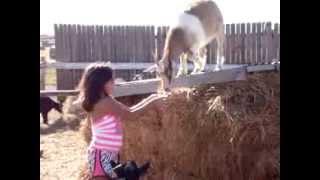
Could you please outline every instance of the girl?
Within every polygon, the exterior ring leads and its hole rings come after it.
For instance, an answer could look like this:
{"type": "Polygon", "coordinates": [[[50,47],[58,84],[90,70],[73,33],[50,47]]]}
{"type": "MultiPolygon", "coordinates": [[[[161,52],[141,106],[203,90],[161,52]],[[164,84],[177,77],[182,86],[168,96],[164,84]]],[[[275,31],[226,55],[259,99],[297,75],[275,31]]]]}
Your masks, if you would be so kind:
{"type": "Polygon", "coordinates": [[[118,155],[123,143],[123,135],[122,122],[129,117],[135,119],[140,116],[144,109],[148,106],[155,106],[159,109],[159,100],[163,99],[164,95],[160,96],[155,94],[151,95],[134,106],[129,108],[112,97],[114,85],[113,70],[105,63],[93,63],[85,71],[79,84],[82,107],[88,114],[88,119],[91,123],[92,138],[88,150],[88,158],[91,175],[95,180],[110,179],[116,177],[110,164],[111,159],[112,160],[118,163],[119,159],[118,155]]]}

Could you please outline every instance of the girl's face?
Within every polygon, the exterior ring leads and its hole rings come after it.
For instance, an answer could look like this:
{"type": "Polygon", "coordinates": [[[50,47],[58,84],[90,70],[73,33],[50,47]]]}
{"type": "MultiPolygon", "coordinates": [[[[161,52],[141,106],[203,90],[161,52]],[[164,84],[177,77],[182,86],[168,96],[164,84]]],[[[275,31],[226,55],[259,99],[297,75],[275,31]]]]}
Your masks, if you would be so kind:
{"type": "Polygon", "coordinates": [[[114,79],[109,80],[105,85],[104,88],[104,92],[108,94],[108,95],[112,95],[113,94],[114,84],[114,79]]]}

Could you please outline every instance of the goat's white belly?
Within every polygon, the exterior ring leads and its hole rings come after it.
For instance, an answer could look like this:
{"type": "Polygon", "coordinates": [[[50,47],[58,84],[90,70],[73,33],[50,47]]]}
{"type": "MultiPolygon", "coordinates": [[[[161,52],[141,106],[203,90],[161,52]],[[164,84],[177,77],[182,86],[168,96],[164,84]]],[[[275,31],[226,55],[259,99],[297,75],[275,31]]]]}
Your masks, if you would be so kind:
{"type": "Polygon", "coordinates": [[[185,32],[189,41],[192,45],[191,49],[192,51],[196,51],[200,48],[205,46],[210,42],[212,38],[206,36],[205,31],[201,22],[198,17],[195,16],[190,14],[185,13],[181,13],[177,21],[173,24],[172,25],[173,28],[178,27],[179,27],[185,30],[185,32]]]}

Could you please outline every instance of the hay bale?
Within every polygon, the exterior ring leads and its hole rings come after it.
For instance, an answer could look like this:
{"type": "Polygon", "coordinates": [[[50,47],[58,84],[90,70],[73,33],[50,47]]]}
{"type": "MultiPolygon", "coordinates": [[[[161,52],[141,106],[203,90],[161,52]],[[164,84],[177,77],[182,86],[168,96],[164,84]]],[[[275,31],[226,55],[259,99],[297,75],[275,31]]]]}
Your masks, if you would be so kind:
{"type": "Polygon", "coordinates": [[[81,107],[81,104],[74,103],[77,99],[77,97],[75,96],[71,96],[67,97],[61,97],[60,96],[59,101],[64,101],[63,104],[63,115],[62,119],[64,123],[68,125],[71,129],[75,130],[79,130],[81,123],[83,124],[83,120],[86,118],[86,114],[81,107]]]}
{"type": "Polygon", "coordinates": [[[91,124],[90,120],[86,118],[81,124],[80,127],[80,132],[84,140],[87,144],[88,146],[89,144],[90,143],[92,134],[91,129],[91,124]]]}
{"type": "Polygon", "coordinates": [[[182,89],[175,92],[169,97],[165,105],[166,113],[158,114],[155,109],[149,109],[141,118],[134,120],[128,120],[124,123],[125,133],[125,140],[121,155],[122,161],[132,159],[142,164],[145,160],[151,160],[152,166],[146,178],[151,180],[164,179],[235,179],[239,180],[268,179],[280,179],[280,86],[279,73],[269,72],[249,75],[248,80],[214,85],[208,85],[191,89],[182,89]]]}
{"type": "Polygon", "coordinates": [[[78,96],[68,96],[65,101],[63,106],[63,110],[64,114],[69,115],[67,116],[72,116],[80,120],[84,119],[86,117],[86,113],[84,111],[81,106],[81,103],[76,103],[78,96]]]}

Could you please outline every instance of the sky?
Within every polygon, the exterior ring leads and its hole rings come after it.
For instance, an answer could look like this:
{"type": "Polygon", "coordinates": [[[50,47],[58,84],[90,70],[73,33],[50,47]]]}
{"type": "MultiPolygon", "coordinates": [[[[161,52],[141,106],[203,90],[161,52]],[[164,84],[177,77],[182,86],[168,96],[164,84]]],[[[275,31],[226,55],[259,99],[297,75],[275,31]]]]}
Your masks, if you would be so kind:
{"type": "MultiPolygon", "coordinates": [[[[40,34],[54,35],[54,24],[71,24],[94,25],[168,25],[173,18],[182,10],[189,0],[40,0],[40,34]]],[[[270,21],[274,23],[280,23],[280,0],[215,0],[223,15],[225,24],[234,23],[239,23],[262,22],[270,21]]]]}

